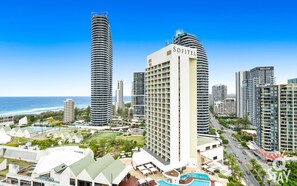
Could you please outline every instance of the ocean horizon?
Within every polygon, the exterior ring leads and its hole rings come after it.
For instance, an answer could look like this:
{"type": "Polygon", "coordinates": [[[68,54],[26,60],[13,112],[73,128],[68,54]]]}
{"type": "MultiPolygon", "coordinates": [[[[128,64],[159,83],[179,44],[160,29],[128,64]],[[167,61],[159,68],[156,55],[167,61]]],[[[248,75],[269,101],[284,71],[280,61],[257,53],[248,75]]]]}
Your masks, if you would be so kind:
{"type": "MultiPolygon", "coordinates": [[[[64,105],[64,101],[69,98],[74,100],[75,104],[75,107],[80,108],[85,108],[89,106],[91,101],[90,100],[90,96],[60,96],[39,97],[35,96],[37,97],[0,97],[0,115],[15,115],[34,114],[38,114],[43,112],[52,111],[56,111],[63,110],[64,105]]],[[[124,96],[124,102],[127,103],[131,102],[131,96],[124,96]]],[[[113,97],[113,105],[115,101],[115,97],[113,97]]]]}

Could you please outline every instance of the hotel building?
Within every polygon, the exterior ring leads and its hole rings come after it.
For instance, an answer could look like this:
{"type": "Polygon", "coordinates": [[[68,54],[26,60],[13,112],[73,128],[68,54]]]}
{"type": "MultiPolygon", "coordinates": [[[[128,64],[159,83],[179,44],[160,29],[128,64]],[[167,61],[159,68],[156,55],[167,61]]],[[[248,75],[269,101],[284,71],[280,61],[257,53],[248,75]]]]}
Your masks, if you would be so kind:
{"type": "Polygon", "coordinates": [[[255,119],[257,128],[257,145],[267,151],[272,151],[276,150],[281,151],[297,151],[297,131],[296,133],[297,125],[297,84],[285,84],[283,85],[273,85],[261,86],[257,87],[256,97],[256,115],[255,119]]]}
{"type": "Polygon", "coordinates": [[[143,72],[136,72],[133,74],[132,91],[132,97],[131,101],[133,110],[133,117],[137,118],[144,119],[145,115],[145,104],[144,106],[145,100],[145,73],[143,72]]]}
{"type": "Polygon", "coordinates": [[[197,49],[171,44],[152,54],[147,57],[146,80],[146,125],[147,129],[146,140],[146,146],[145,150],[162,162],[164,164],[177,164],[181,162],[190,165],[197,165],[197,49]]]}
{"type": "Polygon", "coordinates": [[[92,17],[91,35],[92,33],[91,42],[91,125],[102,126],[107,125],[112,115],[112,52],[112,45],[110,27],[107,15],[93,14],[92,17]]]}
{"type": "Polygon", "coordinates": [[[181,45],[186,47],[195,48],[197,53],[196,59],[197,61],[197,133],[200,134],[208,134],[209,130],[209,83],[208,66],[208,62],[206,53],[203,46],[197,38],[197,37],[191,34],[186,33],[180,30],[177,30],[174,38],[173,41],[174,44],[181,45]]]}
{"type": "Polygon", "coordinates": [[[116,104],[115,102],[116,111],[118,112],[119,110],[124,111],[125,107],[124,101],[123,98],[123,82],[124,81],[120,80],[118,82],[115,97],[116,95],[116,104]]]}
{"type": "Polygon", "coordinates": [[[72,122],[75,120],[75,114],[74,105],[74,101],[71,99],[66,99],[66,101],[64,101],[64,121],[65,123],[72,122]]]}

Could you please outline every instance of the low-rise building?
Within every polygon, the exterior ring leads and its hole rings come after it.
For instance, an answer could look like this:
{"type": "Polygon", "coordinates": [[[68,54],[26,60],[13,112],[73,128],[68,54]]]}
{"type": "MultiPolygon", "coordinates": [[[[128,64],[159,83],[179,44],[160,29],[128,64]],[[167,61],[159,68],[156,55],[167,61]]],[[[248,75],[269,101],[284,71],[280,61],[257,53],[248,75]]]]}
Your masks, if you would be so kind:
{"type": "Polygon", "coordinates": [[[26,125],[28,124],[28,121],[27,116],[24,117],[19,120],[19,126],[26,125]]]}
{"type": "Polygon", "coordinates": [[[8,126],[0,126],[0,135],[3,134],[10,134],[11,128],[8,126]]]}
{"type": "Polygon", "coordinates": [[[126,167],[120,160],[115,160],[112,156],[108,154],[101,158],[95,161],[92,152],[86,155],[74,152],[62,151],[55,151],[41,159],[37,164],[33,164],[21,170],[16,166],[11,165],[8,173],[5,178],[0,184],[5,186],[16,185],[41,186],[79,186],[83,185],[88,186],[107,186],[118,185],[125,179],[132,168],[130,165],[126,167]]]}
{"type": "Polygon", "coordinates": [[[223,152],[224,148],[222,145],[220,140],[215,137],[198,136],[197,143],[197,150],[201,157],[201,164],[213,161],[223,162],[223,152]]]}

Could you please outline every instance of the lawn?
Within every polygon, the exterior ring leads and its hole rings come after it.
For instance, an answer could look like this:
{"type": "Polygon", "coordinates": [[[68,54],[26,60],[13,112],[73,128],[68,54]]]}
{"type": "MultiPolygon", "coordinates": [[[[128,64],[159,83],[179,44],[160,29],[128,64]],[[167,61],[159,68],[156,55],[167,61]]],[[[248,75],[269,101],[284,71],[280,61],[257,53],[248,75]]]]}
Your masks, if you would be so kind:
{"type": "Polygon", "coordinates": [[[98,142],[102,139],[110,139],[115,138],[121,134],[118,132],[100,132],[98,133],[97,133],[85,139],[84,140],[82,143],[89,143],[93,140],[96,140],[98,142]]]}
{"type": "Polygon", "coordinates": [[[145,137],[143,136],[117,136],[117,139],[132,140],[137,142],[138,146],[143,147],[145,142],[145,137]]]}
{"type": "Polygon", "coordinates": [[[93,135],[88,138],[87,138],[81,143],[87,143],[87,144],[91,142],[92,140],[96,140],[98,142],[102,139],[113,139],[113,138],[117,139],[130,140],[128,141],[132,140],[137,142],[138,146],[143,146],[145,142],[145,140],[144,136],[125,136],[121,134],[123,133],[117,132],[100,132],[93,135]]]}
{"type": "Polygon", "coordinates": [[[13,137],[11,142],[10,142],[6,144],[3,145],[8,146],[18,147],[19,145],[23,145],[30,141],[32,141],[32,139],[27,138],[23,138],[13,137]]]}

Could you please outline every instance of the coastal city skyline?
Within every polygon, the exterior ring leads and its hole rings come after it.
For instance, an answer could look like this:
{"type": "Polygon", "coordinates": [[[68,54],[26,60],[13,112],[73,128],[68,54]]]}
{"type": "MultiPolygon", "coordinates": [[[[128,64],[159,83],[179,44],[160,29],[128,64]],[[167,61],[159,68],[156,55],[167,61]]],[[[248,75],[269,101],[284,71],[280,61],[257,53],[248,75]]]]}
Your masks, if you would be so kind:
{"type": "Polygon", "coordinates": [[[132,0],[127,2],[100,0],[91,0],[84,2],[77,0],[39,1],[29,4],[19,0],[12,0],[0,5],[0,63],[0,186],[170,186],[230,186],[297,185],[297,80],[296,69],[297,29],[294,5],[289,0],[281,3],[264,0],[260,2],[254,0],[240,3],[234,0],[223,2],[216,0],[209,2],[152,1],[146,2],[132,0]]]}
{"type": "Polygon", "coordinates": [[[146,9],[142,8],[136,1],[111,3],[106,1],[92,1],[87,4],[77,1],[62,1],[58,3],[46,1],[33,3],[35,6],[17,0],[3,3],[0,9],[1,20],[0,43],[1,68],[5,69],[1,74],[1,87],[7,87],[0,92],[0,96],[90,96],[90,18],[91,12],[102,12],[107,11],[112,28],[114,51],[114,65],[113,92],[115,88],[117,80],[123,79],[124,83],[124,96],[131,95],[131,85],[133,78],[133,72],[144,71],[146,56],[160,47],[164,47],[166,41],[171,42],[176,29],[182,29],[197,36],[203,44],[207,54],[209,63],[209,87],[219,83],[227,85],[229,93],[235,93],[235,72],[259,66],[275,66],[276,84],[286,83],[287,79],[294,78],[296,52],[296,27],[292,23],[297,22],[294,13],[293,4],[288,1],[281,4],[274,2],[252,2],[239,4],[235,2],[217,2],[213,3],[201,2],[193,2],[188,11],[179,10],[177,4],[173,2],[170,6],[172,12],[179,12],[169,16],[163,13],[162,3],[156,8],[152,2],[146,4],[146,9]],[[204,7],[196,11],[191,11],[195,6],[204,7]],[[155,10],[153,15],[149,14],[149,10],[155,10]],[[128,8],[120,9],[124,5],[128,8]],[[21,5],[15,8],[14,4],[21,5]],[[69,2],[72,6],[66,6],[69,2]],[[22,19],[18,19],[21,15],[22,19]]]}

